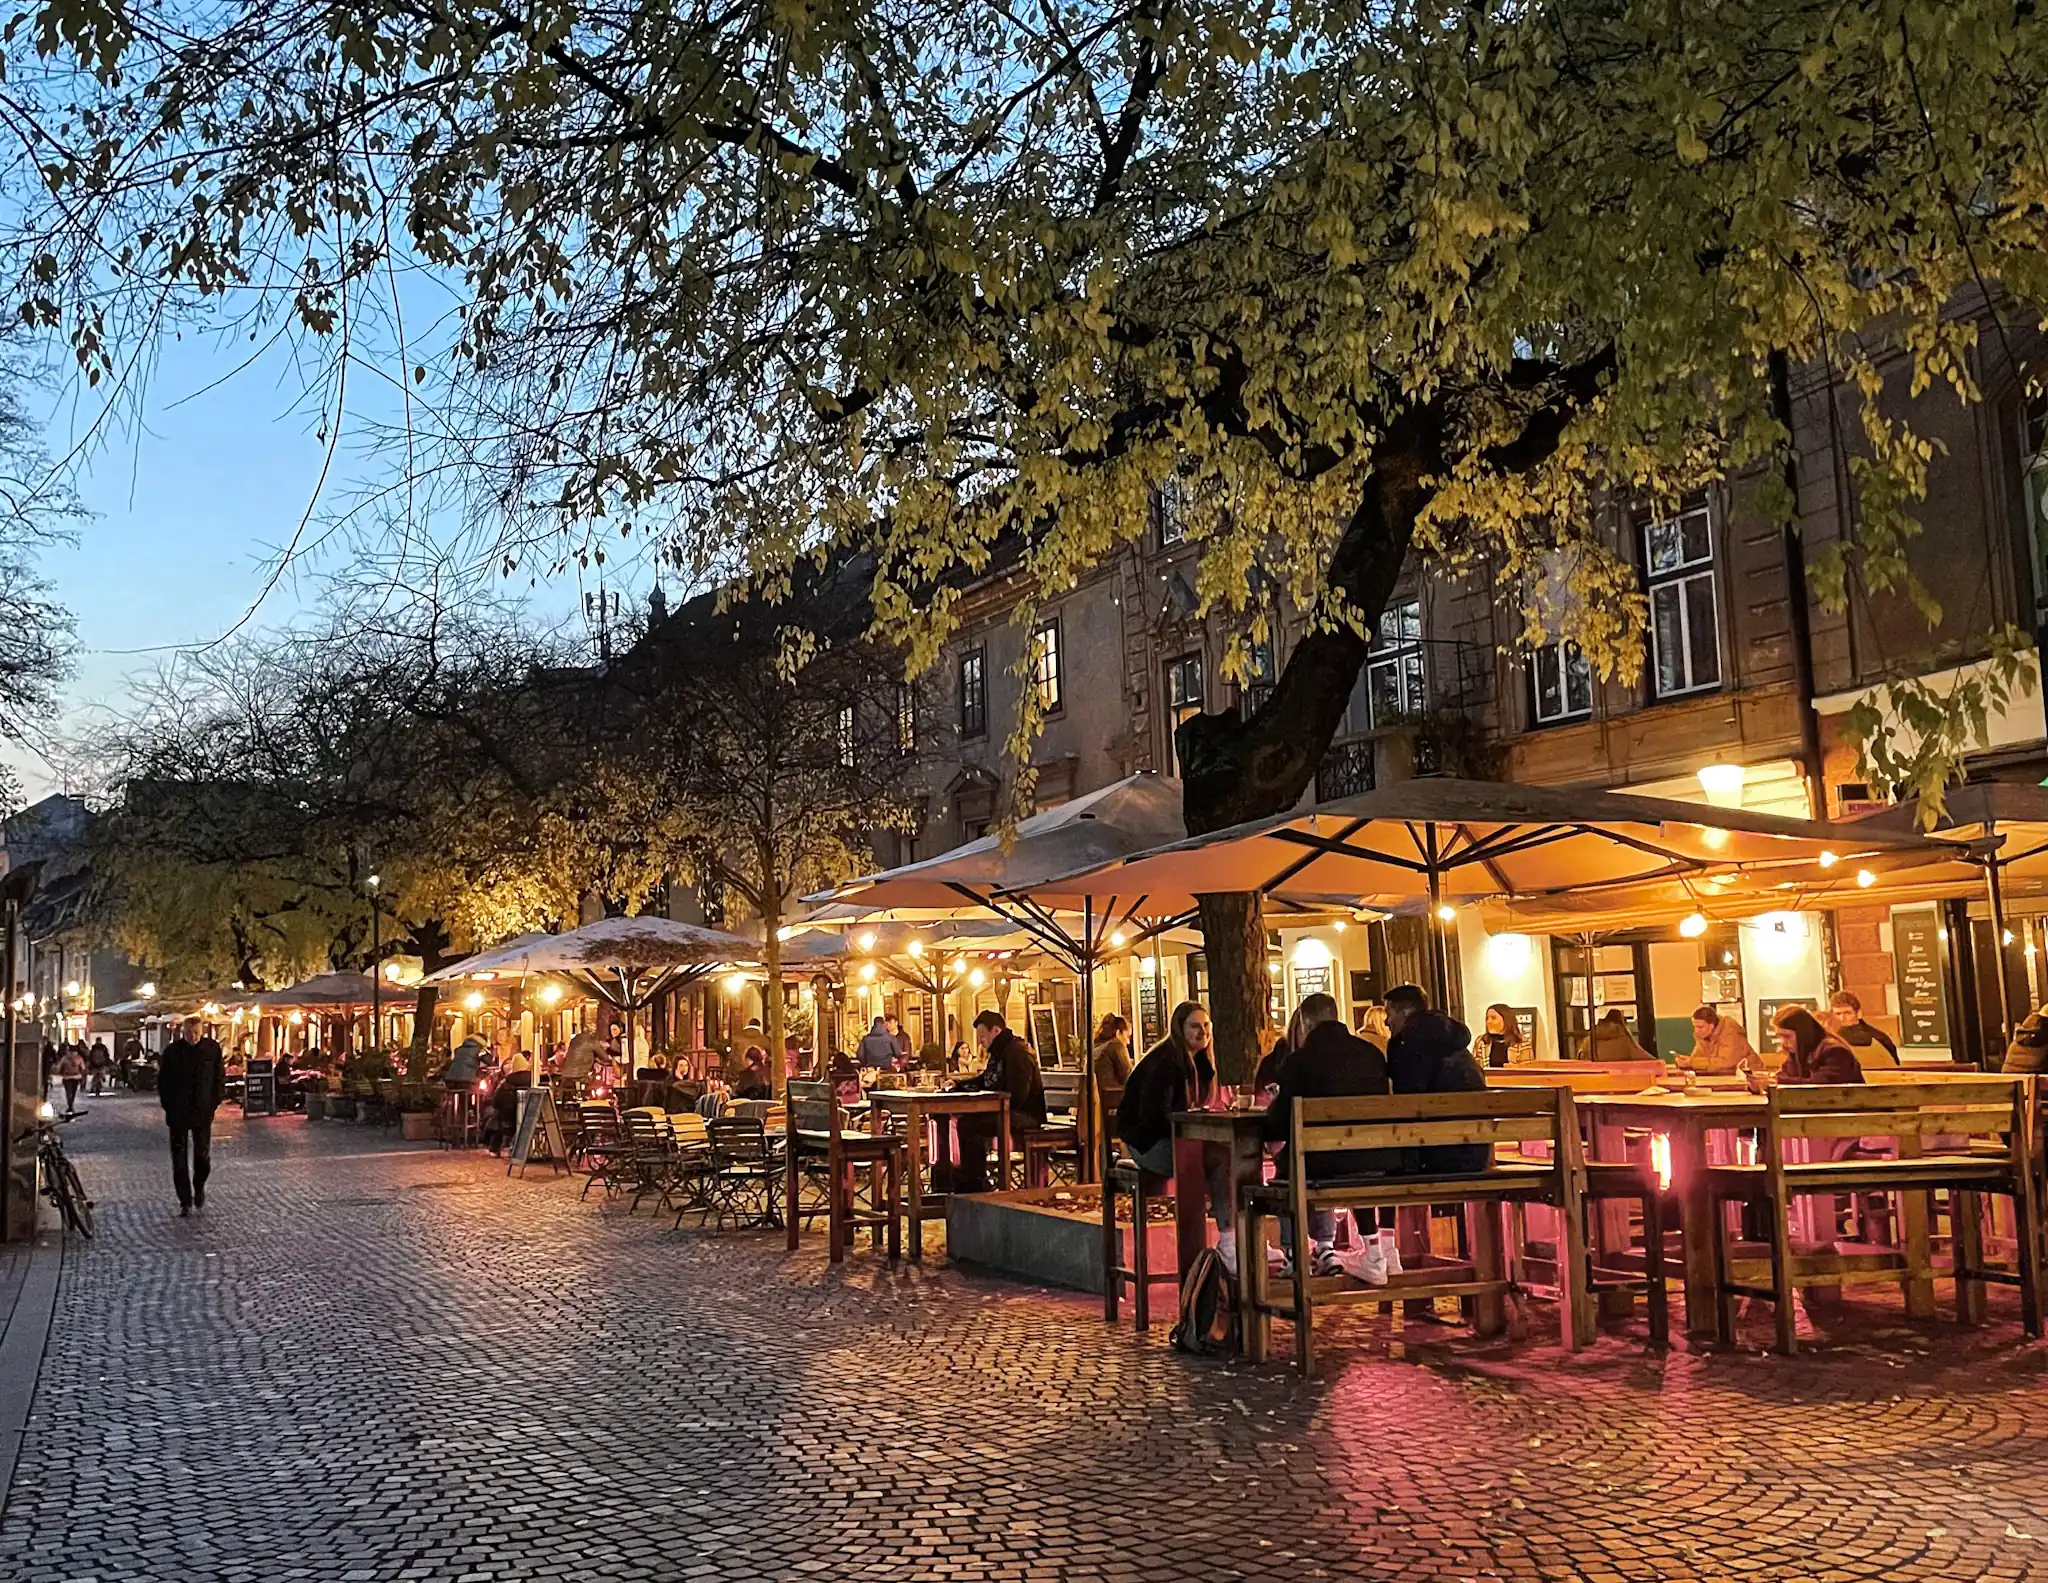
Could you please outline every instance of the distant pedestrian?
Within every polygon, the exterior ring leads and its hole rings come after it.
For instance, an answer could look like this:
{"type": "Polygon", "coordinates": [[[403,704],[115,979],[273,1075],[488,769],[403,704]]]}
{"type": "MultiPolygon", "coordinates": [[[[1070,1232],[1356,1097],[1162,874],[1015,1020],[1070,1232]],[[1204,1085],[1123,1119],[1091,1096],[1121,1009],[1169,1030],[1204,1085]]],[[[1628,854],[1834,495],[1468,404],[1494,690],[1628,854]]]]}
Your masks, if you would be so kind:
{"type": "Polygon", "coordinates": [[[198,1018],[185,1021],[178,1037],[162,1054],[158,1081],[159,1099],[169,1133],[174,1185],[182,1217],[205,1205],[205,1188],[210,1172],[211,1127],[225,1088],[225,1064],[219,1044],[206,1034],[198,1018]]]}
{"type": "Polygon", "coordinates": [[[112,1057],[103,1040],[96,1038],[87,1053],[86,1059],[90,1080],[90,1093],[97,1098],[102,1095],[113,1064],[112,1057]]]}
{"type": "Polygon", "coordinates": [[[65,1114],[69,1116],[75,1114],[76,1108],[75,1102],[87,1072],[87,1063],[77,1046],[65,1045],[56,1065],[56,1074],[62,1083],[65,1096],[65,1114]]]}

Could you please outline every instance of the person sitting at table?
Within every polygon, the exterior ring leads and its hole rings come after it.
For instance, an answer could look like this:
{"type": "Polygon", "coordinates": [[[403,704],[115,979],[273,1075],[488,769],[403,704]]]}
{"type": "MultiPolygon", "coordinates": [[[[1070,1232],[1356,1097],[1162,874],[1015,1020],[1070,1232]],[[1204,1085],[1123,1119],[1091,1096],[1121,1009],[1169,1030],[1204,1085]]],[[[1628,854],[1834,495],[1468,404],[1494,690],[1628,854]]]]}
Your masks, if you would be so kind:
{"type": "Polygon", "coordinates": [[[1475,1057],[1483,1054],[1483,1064],[1489,1068],[1504,1068],[1510,1065],[1526,1064],[1533,1060],[1533,1049],[1524,1039],[1519,1017],[1515,1010],[1502,1002],[1488,1006],[1479,1050],[1475,1051],[1475,1057]]]}
{"type": "Polygon", "coordinates": [[[2048,1006],[2028,1014],[2018,1026],[2004,1054],[2000,1070],[2004,1074],[2038,1075],[2048,1070],[2048,1006]]]}
{"type": "Polygon", "coordinates": [[[731,1089],[731,1097],[740,1100],[770,1100],[774,1096],[767,1069],[765,1052],[759,1045],[749,1045],[744,1052],[742,1069],[731,1089]]]}
{"type": "Polygon", "coordinates": [[[1826,1029],[1810,1010],[1793,1004],[1780,1009],[1773,1020],[1774,1032],[1785,1062],[1776,1075],[1776,1081],[1788,1084],[1861,1084],[1864,1080],[1861,1065],[1852,1047],[1826,1029]]]}
{"type": "Polygon", "coordinates": [[[524,1069],[508,1069],[493,1088],[484,1104],[480,1124],[480,1139],[494,1155],[499,1154],[516,1129],[520,1093],[531,1085],[531,1071],[524,1069]]]}
{"type": "Polygon", "coordinates": [[[1689,1053],[1676,1057],[1676,1065],[1700,1075],[1731,1075],[1758,1064],[1758,1056],[1738,1018],[1722,1014],[1716,1006],[1703,1004],[1692,1013],[1691,1020],[1695,1038],[1694,1047],[1689,1053]]]}
{"type": "Polygon", "coordinates": [[[1103,1016],[1096,1030],[1092,1050],[1092,1066],[1099,1096],[1103,1088],[1121,1089],[1128,1083],[1131,1067],[1128,1040],[1128,1021],[1113,1011],[1103,1016]]]}
{"type": "Polygon", "coordinates": [[[827,1063],[828,1078],[833,1083],[837,1100],[843,1107],[859,1104],[864,1098],[861,1081],[861,1068],[852,1056],[834,1048],[827,1063]]]}
{"type": "Polygon", "coordinates": [[[443,1071],[442,1078],[446,1087],[452,1090],[474,1090],[478,1083],[481,1061],[486,1049],[479,1040],[472,1036],[467,1038],[451,1052],[449,1063],[443,1071]]]}
{"type": "Polygon", "coordinates": [[[1896,1045],[1889,1035],[1863,1018],[1860,997],[1849,989],[1839,989],[1831,996],[1829,1022],[1834,1034],[1856,1051],[1860,1066],[1867,1067],[1874,1065],[1896,1067],[1900,1064],[1896,1045]]]}
{"type": "MultiPolygon", "coordinates": [[[[1391,1034],[1385,1061],[1394,1094],[1484,1091],[1486,1084],[1485,1073],[1471,1054],[1471,1033],[1460,1021],[1430,1007],[1426,993],[1416,985],[1400,985],[1389,991],[1386,1005],[1391,1034]]],[[[1460,1174],[1484,1171],[1490,1162],[1490,1147],[1483,1143],[1424,1146],[1406,1153],[1404,1169],[1425,1174],[1460,1174]]]]}
{"type": "MultiPolygon", "coordinates": [[[[956,1090],[1002,1092],[1010,1097],[1010,1126],[1044,1124],[1047,1112],[1042,1076],[1038,1059],[1027,1043],[1008,1028],[1002,1014],[992,1009],[979,1012],[973,1023],[975,1037],[988,1057],[981,1075],[956,1084],[956,1090]]],[[[999,1119],[992,1114],[959,1115],[956,1124],[960,1155],[949,1191],[964,1193],[989,1192],[988,1151],[999,1130],[999,1119]]]]}
{"type": "Polygon", "coordinates": [[[1620,1008],[1609,1008],[1593,1026],[1579,1050],[1580,1060],[1608,1063],[1652,1061],[1658,1059],[1636,1041],[1620,1008]]]}
{"type": "MultiPolygon", "coordinates": [[[[1137,1168],[1161,1179],[1176,1176],[1171,1117],[1175,1112],[1196,1109],[1206,1104],[1214,1083],[1213,1032],[1208,1013],[1198,1002],[1186,1001],[1174,1008],[1167,1036],[1148,1050],[1132,1069],[1114,1121],[1115,1135],[1137,1168]]],[[[1204,1145],[1204,1160],[1210,1211],[1219,1233],[1218,1255],[1233,1277],[1237,1269],[1228,1154],[1220,1147],[1204,1145]]],[[[1193,1184],[1176,1184],[1176,1191],[1194,1192],[1193,1184]]]]}
{"type": "Polygon", "coordinates": [[[889,1033],[886,1017],[878,1015],[873,1018],[869,1030],[858,1043],[855,1054],[861,1067],[884,1071],[892,1071],[896,1069],[900,1054],[896,1039],[889,1033]]]}
{"type": "MultiPolygon", "coordinates": [[[[1268,1143],[1287,1141],[1296,1099],[1388,1094],[1391,1090],[1386,1061],[1380,1049],[1346,1029],[1335,998],[1319,991],[1303,998],[1294,1019],[1298,1042],[1279,1069],[1276,1095],[1265,1113],[1260,1136],[1268,1143]]],[[[1402,1163],[1399,1150],[1360,1149],[1315,1155],[1316,1174],[1325,1178],[1396,1172],[1402,1163]]],[[[1334,1248],[1335,1211],[1310,1211],[1311,1271],[1320,1277],[1345,1273],[1334,1248]]],[[[1389,1237],[1383,1233],[1364,1238],[1364,1252],[1352,1271],[1368,1285],[1385,1285],[1388,1273],[1384,1249],[1389,1237]]],[[[1286,1178],[1289,1167],[1284,1146],[1277,1155],[1279,1176],[1286,1178]]],[[[1283,1221],[1283,1246],[1292,1228],[1283,1221]]]]}

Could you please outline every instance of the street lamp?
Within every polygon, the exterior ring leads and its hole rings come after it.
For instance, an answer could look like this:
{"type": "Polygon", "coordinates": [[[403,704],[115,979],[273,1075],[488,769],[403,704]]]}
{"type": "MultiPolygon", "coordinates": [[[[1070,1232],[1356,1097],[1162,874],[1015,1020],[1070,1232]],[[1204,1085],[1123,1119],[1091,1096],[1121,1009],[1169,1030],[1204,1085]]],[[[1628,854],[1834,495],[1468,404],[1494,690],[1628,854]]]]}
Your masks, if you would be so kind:
{"type": "Polygon", "coordinates": [[[377,899],[381,876],[373,872],[367,876],[366,882],[369,893],[372,935],[372,1014],[371,1047],[373,1054],[381,1049],[381,975],[379,971],[380,943],[380,912],[377,899]]]}

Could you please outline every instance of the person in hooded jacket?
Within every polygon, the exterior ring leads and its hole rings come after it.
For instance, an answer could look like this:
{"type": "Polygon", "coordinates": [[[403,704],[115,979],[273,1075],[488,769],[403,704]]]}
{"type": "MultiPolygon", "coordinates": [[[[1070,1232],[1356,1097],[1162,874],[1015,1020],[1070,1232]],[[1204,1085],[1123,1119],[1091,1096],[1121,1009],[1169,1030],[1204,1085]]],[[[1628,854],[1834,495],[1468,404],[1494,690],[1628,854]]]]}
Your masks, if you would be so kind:
{"type": "Polygon", "coordinates": [[[888,1031],[888,1020],[882,1016],[875,1016],[872,1021],[870,1029],[859,1041],[855,1054],[861,1067],[885,1071],[894,1071],[899,1063],[901,1053],[896,1040],[888,1031]]]}
{"type": "MultiPolygon", "coordinates": [[[[1470,1031],[1460,1021],[1430,1007],[1427,995],[1418,985],[1400,985],[1388,992],[1386,1003],[1390,1036],[1386,1063],[1394,1094],[1484,1091],[1485,1073],[1472,1055],[1470,1031]]],[[[1404,1169],[1421,1174],[1468,1174],[1486,1170],[1490,1162],[1490,1148],[1483,1143],[1426,1146],[1405,1152],[1404,1169]]]]}
{"type": "MultiPolygon", "coordinates": [[[[1296,1099],[1386,1095],[1391,1090],[1385,1060],[1379,1048],[1345,1028],[1337,1001],[1327,993],[1312,993],[1301,1001],[1296,1017],[1295,1047],[1280,1066],[1275,1097],[1266,1111],[1261,1129],[1262,1140],[1284,1144],[1289,1137],[1296,1099]]],[[[1399,1150],[1358,1149],[1313,1155],[1311,1180],[1393,1173],[1402,1165],[1399,1150]]],[[[1309,1211],[1313,1273],[1326,1277],[1344,1272],[1334,1249],[1335,1211],[1309,1211]]],[[[1366,1236],[1358,1275],[1370,1285],[1384,1285],[1387,1277],[1382,1236],[1366,1236]]],[[[1291,1170],[1285,1147],[1276,1156],[1281,1178],[1291,1170]]]]}

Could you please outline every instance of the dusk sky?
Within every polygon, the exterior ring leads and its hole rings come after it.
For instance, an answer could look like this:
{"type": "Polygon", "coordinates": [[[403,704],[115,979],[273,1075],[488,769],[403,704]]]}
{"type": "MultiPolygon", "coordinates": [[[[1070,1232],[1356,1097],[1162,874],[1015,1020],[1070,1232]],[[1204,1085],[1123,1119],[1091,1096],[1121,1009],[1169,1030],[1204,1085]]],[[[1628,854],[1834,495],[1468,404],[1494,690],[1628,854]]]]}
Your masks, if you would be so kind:
{"type": "MultiPolygon", "coordinates": [[[[176,647],[217,640],[261,598],[253,626],[274,628],[299,616],[319,595],[319,574],[334,569],[336,554],[312,558],[265,595],[270,568],[316,496],[331,507],[381,472],[382,461],[344,446],[321,490],[322,449],[311,414],[295,409],[299,375],[282,354],[236,370],[247,348],[190,338],[166,344],[149,381],[144,414],[87,457],[80,488],[93,517],[80,525],[75,545],[54,547],[42,559],[43,571],[76,618],[79,651],[75,677],[64,687],[65,713],[47,733],[47,755],[0,745],[0,759],[15,766],[31,798],[61,787],[65,743],[94,712],[126,706],[131,680],[154,670],[176,647]]],[[[53,402],[47,448],[61,457],[92,414],[66,393],[53,402]]],[[[558,615],[577,608],[574,575],[530,598],[558,615]]],[[[631,568],[614,568],[614,585],[634,581],[631,568]]]]}

